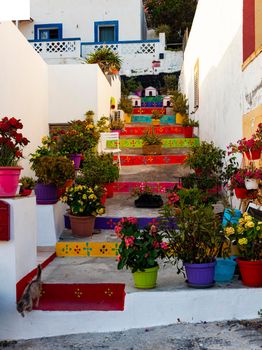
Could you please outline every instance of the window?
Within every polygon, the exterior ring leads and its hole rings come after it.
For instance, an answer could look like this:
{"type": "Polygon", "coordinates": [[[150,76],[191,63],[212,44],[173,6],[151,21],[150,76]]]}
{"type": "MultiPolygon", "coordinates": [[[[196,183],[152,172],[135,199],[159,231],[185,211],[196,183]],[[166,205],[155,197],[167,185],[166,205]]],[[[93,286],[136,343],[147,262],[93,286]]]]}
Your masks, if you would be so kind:
{"type": "Polygon", "coordinates": [[[35,25],[34,28],[34,32],[35,40],[58,40],[62,39],[62,24],[45,24],[41,25],[35,25]]]}
{"type": "Polygon", "coordinates": [[[118,29],[119,29],[118,25],[118,21],[104,21],[102,22],[95,22],[94,25],[94,41],[97,42],[117,42],[118,40],[118,29]]]}
{"type": "Polygon", "coordinates": [[[194,109],[197,109],[199,106],[199,60],[197,60],[197,61],[194,68],[194,109]]]}

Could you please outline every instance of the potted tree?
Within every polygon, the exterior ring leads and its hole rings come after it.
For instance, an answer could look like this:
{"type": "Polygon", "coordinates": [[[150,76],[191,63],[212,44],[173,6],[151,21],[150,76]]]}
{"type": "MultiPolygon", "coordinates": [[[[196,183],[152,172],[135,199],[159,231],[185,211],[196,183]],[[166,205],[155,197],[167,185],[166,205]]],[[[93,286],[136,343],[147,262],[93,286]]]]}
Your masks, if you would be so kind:
{"type": "Polygon", "coordinates": [[[176,90],[174,90],[172,94],[171,100],[173,105],[173,109],[176,115],[176,122],[177,124],[181,124],[185,121],[184,120],[188,118],[188,110],[189,106],[188,105],[188,101],[185,95],[180,92],[176,90]]]}
{"type": "Polygon", "coordinates": [[[21,123],[20,119],[4,117],[0,121],[0,185],[0,197],[11,197],[15,196],[17,190],[19,179],[20,173],[22,169],[18,164],[18,160],[23,157],[22,152],[23,147],[29,143],[28,139],[23,136],[18,130],[23,128],[23,124],[21,123]]]}
{"type": "Polygon", "coordinates": [[[98,186],[91,187],[84,185],[75,184],[67,188],[65,194],[61,197],[62,202],[68,204],[70,209],[69,214],[70,222],[73,235],[80,237],[85,237],[92,236],[94,230],[95,220],[96,216],[104,214],[105,210],[101,202],[101,199],[103,192],[102,188],[98,186]]]}
{"type": "Polygon", "coordinates": [[[88,55],[87,60],[86,58],[86,63],[91,64],[98,64],[104,74],[118,74],[119,71],[121,67],[122,61],[118,54],[112,51],[110,48],[106,47],[102,47],[88,55]]]}
{"type": "Polygon", "coordinates": [[[123,121],[119,119],[120,120],[112,120],[110,123],[110,129],[111,131],[120,133],[123,129],[124,130],[125,125],[123,121]]]}
{"type": "Polygon", "coordinates": [[[161,115],[159,111],[157,110],[153,110],[152,113],[152,125],[157,126],[161,125],[160,124],[161,115]]]}
{"type": "Polygon", "coordinates": [[[137,219],[132,217],[128,218],[123,218],[115,227],[116,234],[121,240],[118,250],[119,254],[117,258],[118,262],[118,270],[125,268],[130,269],[133,275],[135,288],[154,288],[156,285],[157,275],[159,267],[157,260],[159,258],[164,258],[168,249],[168,245],[163,241],[163,237],[159,234],[158,229],[154,224],[144,229],[138,229],[137,219]]]}
{"type": "Polygon", "coordinates": [[[142,139],[142,154],[145,155],[159,155],[161,154],[162,142],[161,137],[156,134],[155,134],[153,129],[148,128],[140,138],[142,139]]]}
{"type": "Polygon", "coordinates": [[[240,253],[240,255],[237,260],[240,270],[243,284],[252,287],[262,287],[262,259],[261,255],[262,249],[262,223],[250,216],[246,211],[239,220],[237,224],[232,224],[224,229],[226,235],[231,242],[236,244],[240,253]]]}
{"type": "Polygon", "coordinates": [[[123,110],[124,114],[124,118],[126,123],[131,123],[131,118],[133,110],[132,100],[126,96],[124,95],[122,96],[121,97],[118,106],[119,109],[123,110]]]}
{"type": "Polygon", "coordinates": [[[185,270],[187,278],[187,282],[189,286],[198,288],[205,287],[203,288],[214,286],[215,260],[217,255],[225,239],[219,218],[215,214],[211,205],[198,204],[194,205],[188,205],[180,199],[179,210],[175,210],[175,207],[170,206],[162,213],[164,220],[162,226],[164,237],[168,240],[168,244],[172,253],[170,256],[175,264],[179,273],[185,270]],[[179,267],[181,259],[183,262],[183,268],[179,267]]]}

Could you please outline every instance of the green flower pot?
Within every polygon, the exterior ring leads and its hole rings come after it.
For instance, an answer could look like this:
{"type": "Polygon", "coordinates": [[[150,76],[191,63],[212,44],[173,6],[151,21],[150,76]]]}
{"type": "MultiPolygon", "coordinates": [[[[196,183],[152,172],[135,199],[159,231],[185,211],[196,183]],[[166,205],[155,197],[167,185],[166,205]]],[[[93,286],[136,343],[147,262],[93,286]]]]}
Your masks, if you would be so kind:
{"type": "Polygon", "coordinates": [[[151,268],[147,268],[143,271],[142,271],[139,270],[133,273],[134,284],[136,288],[147,289],[155,288],[156,284],[157,277],[159,266],[156,266],[151,268]]]}

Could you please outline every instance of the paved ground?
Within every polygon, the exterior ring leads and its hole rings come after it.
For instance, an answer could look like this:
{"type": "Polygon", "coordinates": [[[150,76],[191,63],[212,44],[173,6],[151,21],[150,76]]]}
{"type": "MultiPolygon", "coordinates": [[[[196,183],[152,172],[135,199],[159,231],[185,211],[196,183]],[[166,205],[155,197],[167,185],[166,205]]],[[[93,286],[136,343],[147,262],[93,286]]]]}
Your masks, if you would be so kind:
{"type": "Polygon", "coordinates": [[[133,330],[121,332],[94,334],[90,333],[38,339],[14,342],[0,342],[0,348],[26,350],[60,350],[64,349],[85,350],[105,349],[110,350],[190,350],[261,350],[262,346],[262,330],[258,323],[245,326],[236,321],[219,323],[186,324],[170,325],[170,326],[133,330]]]}

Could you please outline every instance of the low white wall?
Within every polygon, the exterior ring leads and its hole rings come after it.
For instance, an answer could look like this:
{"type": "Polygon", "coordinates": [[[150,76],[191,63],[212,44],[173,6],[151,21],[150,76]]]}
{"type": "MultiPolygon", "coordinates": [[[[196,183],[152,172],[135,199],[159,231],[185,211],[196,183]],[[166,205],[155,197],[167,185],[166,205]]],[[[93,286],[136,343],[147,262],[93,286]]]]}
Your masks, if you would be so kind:
{"type": "Polygon", "coordinates": [[[31,175],[32,173],[29,168],[28,155],[35,151],[36,147],[40,144],[42,136],[46,134],[48,130],[48,123],[47,119],[48,113],[47,104],[48,106],[47,79],[47,65],[39,55],[34,50],[14,24],[10,22],[2,22],[0,25],[0,35],[1,39],[0,54],[0,69],[1,73],[0,96],[0,119],[4,116],[20,118],[24,126],[22,130],[23,135],[30,140],[29,145],[24,148],[24,155],[26,159],[21,161],[21,164],[24,168],[22,175],[31,175]]]}
{"type": "Polygon", "coordinates": [[[199,79],[200,99],[199,108],[195,111],[195,116],[200,122],[200,139],[211,140],[224,149],[230,142],[234,142],[242,137],[242,118],[243,112],[242,89],[242,16],[243,6],[242,1],[236,0],[220,0],[219,2],[215,0],[201,0],[199,2],[187,45],[184,56],[183,72],[181,75],[181,83],[182,91],[188,96],[189,102],[189,113],[194,112],[194,65],[199,58],[199,79]]]}
{"type": "Polygon", "coordinates": [[[0,284],[0,310],[8,312],[10,311],[14,312],[16,309],[16,283],[35,268],[37,264],[36,235],[37,226],[35,197],[33,196],[14,199],[4,199],[4,201],[10,204],[10,241],[4,242],[0,241],[0,281],[2,281],[0,284]]]}
{"type": "Polygon", "coordinates": [[[103,115],[109,116],[110,112],[110,100],[111,96],[115,97],[117,101],[120,97],[120,83],[119,78],[115,78],[111,85],[97,64],[68,64],[66,65],[52,65],[48,66],[49,72],[48,90],[49,98],[49,103],[48,107],[49,111],[49,123],[63,123],[68,122],[74,119],[82,119],[88,110],[93,110],[95,113],[95,119],[97,120],[103,115]]]}

